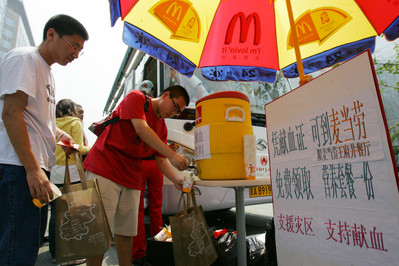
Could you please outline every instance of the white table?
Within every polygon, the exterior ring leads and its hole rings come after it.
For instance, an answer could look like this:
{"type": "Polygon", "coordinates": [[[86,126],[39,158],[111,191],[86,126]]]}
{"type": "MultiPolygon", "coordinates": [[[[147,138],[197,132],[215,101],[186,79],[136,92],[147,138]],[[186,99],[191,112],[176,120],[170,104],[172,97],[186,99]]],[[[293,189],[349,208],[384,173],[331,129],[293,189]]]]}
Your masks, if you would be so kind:
{"type": "Polygon", "coordinates": [[[245,215],[244,188],[266,185],[270,185],[270,178],[260,177],[255,178],[257,179],[251,180],[199,180],[195,180],[194,185],[210,187],[223,187],[234,188],[235,192],[236,207],[237,245],[237,259],[238,265],[243,266],[247,266],[246,249],[246,238],[245,215]]]}

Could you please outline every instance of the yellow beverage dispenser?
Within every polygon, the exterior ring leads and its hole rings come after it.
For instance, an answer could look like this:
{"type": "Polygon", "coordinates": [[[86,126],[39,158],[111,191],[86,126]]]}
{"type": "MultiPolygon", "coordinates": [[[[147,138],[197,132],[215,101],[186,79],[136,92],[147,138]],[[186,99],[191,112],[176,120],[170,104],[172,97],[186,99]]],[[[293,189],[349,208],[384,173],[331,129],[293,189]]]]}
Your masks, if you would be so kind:
{"type": "Polygon", "coordinates": [[[225,91],[209,95],[198,100],[196,104],[195,154],[197,162],[198,177],[201,179],[219,179],[223,180],[230,179],[246,179],[246,173],[244,164],[243,143],[244,135],[253,135],[251,120],[250,103],[248,98],[245,94],[234,91],[225,91]]]}

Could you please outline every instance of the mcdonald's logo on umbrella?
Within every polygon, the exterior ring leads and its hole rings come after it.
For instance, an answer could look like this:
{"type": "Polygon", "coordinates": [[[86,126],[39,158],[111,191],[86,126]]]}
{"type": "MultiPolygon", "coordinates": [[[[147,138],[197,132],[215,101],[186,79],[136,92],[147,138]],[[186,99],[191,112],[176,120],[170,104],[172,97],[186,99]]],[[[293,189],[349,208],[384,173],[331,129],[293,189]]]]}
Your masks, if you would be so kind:
{"type": "MultiPolygon", "coordinates": [[[[352,19],[347,13],[342,10],[337,8],[332,8],[325,7],[310,11],[309,11],[301,15],[295,22],[295,27],[297,34],[298,38],[298,42],[300,45],[309,43],[315,41],[321,43],[331,37],[335,32],[341,28],[352,19]]],[[[289,40],[288,42],[289,48],[294,48],[294,43],[292,33],[290,29],[288,36],[289,40]]]]}
{"type": "Polygon", "coordinates": [[[200,20],[198,15],[196,11],[189,2],[181,0],[167,0],[169,1],[160,2],[156,4],[151,8],[150,12],[163,24],[172,32],[171,38],[183,39],[184,40],[198,42],[200,35],[200,20]]]}
{"type": "Polygon", "coordinates": [[[240,21],[240,35],[239,42],[242,43],[246,42],[248,34],[249,29],[253,21],[254,29],[254,39],[253,43],[254,45],[258,45],[260,43],[261,39],[261,22],[259,16],[259,14],[255,12],[250,14],[246,18],[243,12],[239,12],[232,17],[228,26],[226,34],[225,44],[230,44],[232,41],[233,32],[238,20],[240,21]]]}

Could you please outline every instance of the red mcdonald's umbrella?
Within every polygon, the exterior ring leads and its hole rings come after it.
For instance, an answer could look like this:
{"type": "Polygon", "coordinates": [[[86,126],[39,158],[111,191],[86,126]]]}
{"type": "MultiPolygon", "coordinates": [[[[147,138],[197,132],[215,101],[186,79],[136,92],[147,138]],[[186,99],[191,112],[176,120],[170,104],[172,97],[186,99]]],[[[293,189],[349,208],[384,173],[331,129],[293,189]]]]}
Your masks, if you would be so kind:
{"type": "Polygon", "coordinates": [[[109,0],[112,26],[120,16],[124,22],[123,40],[127,45],[145,52],[158,59],[185,75],[191,76],[196,68],[200,68],[203,76],[211,80],[261,81],[274,82],[278,70],[282,71],[285,77],[300,77],[304,80],[304,75],[346,60],[367,49],[374,49],[375,37],[383,33],[389,41],[399,37],[399,5],[397,1],[383,0],[378,1],[362,0],[246,0],[160,0],[109,0]]]}

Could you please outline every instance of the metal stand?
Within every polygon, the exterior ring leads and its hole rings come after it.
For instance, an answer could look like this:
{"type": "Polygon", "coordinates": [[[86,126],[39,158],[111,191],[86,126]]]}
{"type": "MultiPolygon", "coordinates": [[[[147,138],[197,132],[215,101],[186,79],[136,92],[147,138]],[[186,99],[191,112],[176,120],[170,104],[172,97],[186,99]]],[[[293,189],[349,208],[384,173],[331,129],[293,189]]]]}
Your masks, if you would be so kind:
{"type": "Polygon", "coordinates": [[[236,206],[236,211],[237,217],[236,215],[237,237],[237,259],[238,265],[242,266],[246,266],[247,264],[246,247],[246,235],[245,218],[245,214],[244,191],[244,187],[234,187],[235,192],[236,206]]]}
{"type": "Polygon", "coordinates": [[[263,185],[270,185],[270,178],[257,178],[254,180],[195,180],[194,184],[199,186],[216,187],[225,187],[234,188],[235,192],[236,210],[237,247],[237,265],[242,266],[247,266],[246,245],[246,238],[245,215],[245,211],[244,190],[245,188],[263,185]]]}

